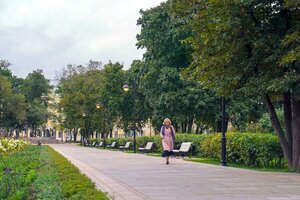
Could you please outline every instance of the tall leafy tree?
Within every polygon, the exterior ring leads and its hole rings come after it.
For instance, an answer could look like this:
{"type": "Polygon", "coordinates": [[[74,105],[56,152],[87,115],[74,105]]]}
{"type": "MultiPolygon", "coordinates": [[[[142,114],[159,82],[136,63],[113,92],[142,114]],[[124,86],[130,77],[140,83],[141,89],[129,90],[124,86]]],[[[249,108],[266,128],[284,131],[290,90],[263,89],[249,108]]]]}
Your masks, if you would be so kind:
{"type": "Polygon", "coordinates": [[[124,85],[125,79],[124,81],[124,76],[123,65],[117,62],[118,63],[113,63],[109,62],[109,63],[105,65],[103,70],[104,82],[104,88],[100,94],[99,95],[99,99],[100,103],[102,103],[104,107],[105,117],[105,121],[107,124],[106,128],[109,128],[110,136],[112,136],[112,130],[114,125],[120,118],[121,112],[120,112],[124,96],[124,94],[122,90],[122,86],[124,85]]]}
{"type": "MultiPolygon", "coordinates": [[[[190,20],[190,17],[178,18],[172,17],[171,12],[170,2],[168,1],[156,7],[145,11],[141,11],[141,16],[137,24],[141,26],[141,32],[137,37],[138,42],[137,47],[146,49],[144,56],[145,63],[143,67],[144,71],[141,78],[141,89],[152,110],[151,117],[154,124],[158,129],[161,125],[161,121],[167,116],[173,120],[176,129],[180,129],[185,132],[190,132],[196,116],[196,121],[202,120],[202,124],[205,124],[209,126],[213,125],[217,115],[214,111],[217,111],[216,97],[214,93],[203,89],[202,86],[191,81],[182,80],[181,73],[182,69],[188,67],[191,61],[191,56],[192,50],[191,45],[183,42],[192,35],[192,31],[187,26],[190,20]],[[213,116],[206,120],[204,116],[213,116]]],[[[200,126],[201,122],[196,123],[200,126]]]]}
{"type": "Polygon", "coordinates": [[[43,71],[38,69],[39,70],[34,70],[33,72],[28,74],[28,75],[23,82],[22,87],[22,91],[26,97],[26,98],[28,101],[32,101],[35,99],[41,98],[43,96],[47,95],[49,91],[51,88],[50,81],[44,77],[43,71]]]}
{"type": "Polygon", "coordinates": [[[61,112],[63,112],[65,117],[64,122],[65,127],[71,130],[74,130],[74,140],[76,140],[77,130],[80,129],[83,137],[90,137],[92,130],[96,130],[100,127],[98,123],[100,119],[97,113],[96,106],[99,100],[99,95],[103,89],[103,82],[104,78],[102,72],[102,63],[95,61],[90,61],[88,65],[85,66],[81,65],[68,65],[67,68],[63,69],[59,76],[59,80],[60,80],[57,92],[59,93],[61,100],[60,102],[61,112]]]}
{"type": "Polygon", "coordinates": [[[270,1],[256,0],[232,1],[228,0],[222,1],[183,1],[173,0],[173,6],[179,15],[177,16],[185,16],[186,10],[192,10],[194,14],[190,26],[194,33],[189,39],[194,48],[193,61],[189,68],[185,72],[187,76],[191,76],[200,81],[204,85],[211,88],[220,94],[228,95],[233,91],[239,92],[245,95],[257,95],[263,97],[269,113],[273,127],[278,136],[286,158],[290,168],[299,172],[300,168],[300,99],[299,91],[300,75],[299,69],[300,41],[299,29],[300,25],[300,6],[299,1],[289,0],[274,0],[270,1]],[[282,102],[285,120],[284,129],[280,124],[274,108],[274,102],[278,101],[282,102]]]}
{"type": "Polygon", "coordinates": [[[19,90],[25,95],[27,108],[26,107],[27,119],[27,125],[35,132],[32,134],[36,135],[36,131],[39,127],[47,122],[48,116],[47,104],[48,98],[47,96],[50,91],[52,87],[49,80],[45,78],[45,77],[42,70],[34,70],[33,72],[28,74],[28,76],[23,80],[25,81],[21,81],[22,84],[20,85],[19,90]]]}
{"type": "Polygon", "coordinates": [[[128,94],[123,94],[123,101],[121,107],[121,111],[122,125],[126,132],[133,127],[134,118],[136,122],[135,127],[140,129],[148,122],[151,117],[151,109],[148,103],[145,98],[145,95],[143,94],[143,90],[140,83],[143,80],[141,80],[145,63],[140,60],[134,60],[131,65],[130,69],[124,72],[124,79],[125,79],[123,84],[125,83],[129,84],[129,90],[128,94]]]}

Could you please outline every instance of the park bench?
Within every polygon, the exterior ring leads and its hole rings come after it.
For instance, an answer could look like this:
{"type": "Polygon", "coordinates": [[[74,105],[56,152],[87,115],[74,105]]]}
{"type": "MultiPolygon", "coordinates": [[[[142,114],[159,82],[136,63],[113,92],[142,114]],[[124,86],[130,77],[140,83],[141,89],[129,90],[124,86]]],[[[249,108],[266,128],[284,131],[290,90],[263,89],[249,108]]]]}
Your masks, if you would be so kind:
{"type": "Polygon", "coordinates": [[[138,149],[140,153],[148,153],[152,152],[152,151],[154,147],[154,142],[147,142],[146,146],[144,147],[139,147],[138,149]]]}
{"type": "Polygon", "coordinates": [[[126,142],[126,144],[125,145],[119,146],[119,149],[123,151],[125,150],[129,150],[131,142],[126,142]]]}
{"type": "Polygon", "coordinates": [[[107,148],[112,149],[110,148],[115,148],[116,146],[116,142],[112,142],[112,143],[107,145],[107,148]]]}
{"type": "Polygon", "coordinates": [[[173,150],[174,156],[178,158],[181,156],[181,157],[188,156],[190,159],[190,157],[189,153],[191,148],[192,142],[183,142],[181,145],[179,150],[173,150]]]}
{"type": "Polygon", "coordinates": [[[96,144],[95,140],[93,143],[89,143],[89,146],[92,147],[96,145],[96,144]]]}
{"type": "Polygon", "coordinates": [[[89,144],[87,140],[84,140],[83,143],[84,146],[89,146],[89,144]]]}
{"type": "Polygon", "coordinates": [[[94,145],[97,147],[103,147],[103,141],[99,142],[101,143],[94,145]]]}

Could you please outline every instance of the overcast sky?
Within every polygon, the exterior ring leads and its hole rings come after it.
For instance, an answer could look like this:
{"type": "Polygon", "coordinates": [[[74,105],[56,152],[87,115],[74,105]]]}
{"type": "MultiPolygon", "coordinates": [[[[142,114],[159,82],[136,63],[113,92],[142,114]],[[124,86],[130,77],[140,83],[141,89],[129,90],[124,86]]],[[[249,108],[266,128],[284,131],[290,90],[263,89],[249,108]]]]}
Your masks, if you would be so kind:
{"type": "Polygon", "coordinates": [[[56,71],[69,64],[86,64],[90,59],[100,61],[106,63],[110,60],[113,62],[119,61],[124,63],[125,68],[129,67],[132,60],[142,58],[143,50],[137,50],[135,45],[136,41],[136,34],[140,32],[140,27],[136,26],[136,22],[139,17],[139,9],[147,9],[158,5],[164,0],[0,0],[0,60],[6,59],[12,64],[11,69],[14,75],[24,77],[34,69],[43,69],[47,78],[53,79],[56,71]]]}

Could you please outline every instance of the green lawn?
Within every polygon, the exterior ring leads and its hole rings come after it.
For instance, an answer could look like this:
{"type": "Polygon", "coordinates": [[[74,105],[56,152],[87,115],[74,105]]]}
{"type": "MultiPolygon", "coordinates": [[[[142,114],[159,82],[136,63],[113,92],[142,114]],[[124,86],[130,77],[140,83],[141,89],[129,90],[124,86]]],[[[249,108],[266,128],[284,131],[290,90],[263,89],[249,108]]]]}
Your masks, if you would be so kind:
{"type": "Polygon", "coordinates": [[[84,175],[69,161],[61,155],[48,146],[31,146],[19,152],[6,156],[0,157],[0,199],[9,199],[13,200],[24,199],[57,199],[88,200],[92,199],[99,200],[107,200],[108,198],[106,194],[96,189],[94,184],[89,178],[84,175]]]}
{"type": "MultiPolygon", "coordinates": [[[[282,168],[276,167],[263,168],[257,167],[250,167],[246,165],[239,164],[233,163],[227,163],[227,167],[231,167],[238,168],[246,169],[259,171],[276,172],[291,172],[286,165],[282,168]]],[[[187,158],[184,158],[184,160],[194,162],[207,164],[216,165],[220,165],[220,160],[213,159],[207,158],[192,157],[191,159],[187,158]]]]}
{"type": "MultiPolygon", "coordinates": [[[[282,168],[276,167],[263,168],[257,167],[250,167],[246,165],[244,165],[233,163],[227,163],[227,167],[239,168],[253,170],[259,171],[274,172],[291,172],[286,165],[282,168]]],[[[191,159],[189,158],[184,158],[185,161],[189,161],[194,162],[207,164],[216,165],[220,165],[220,160],[213,159],[209,158],[191,157],[191,159]]],[[[161,156],[161,153],[150,153],[145,155],[159,157],[161,156]]]]}

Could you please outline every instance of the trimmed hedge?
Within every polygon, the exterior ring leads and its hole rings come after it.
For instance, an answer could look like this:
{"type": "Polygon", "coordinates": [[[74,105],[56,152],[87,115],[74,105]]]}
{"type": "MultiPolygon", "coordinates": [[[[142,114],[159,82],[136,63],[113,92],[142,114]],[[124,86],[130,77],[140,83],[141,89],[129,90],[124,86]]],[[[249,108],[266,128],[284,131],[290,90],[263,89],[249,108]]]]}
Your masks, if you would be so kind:
{"type": "MultiPolygon", "coordinates": [[[[263,167],[267,167],[274,166],[279,167],[283,166],[284,160],[282,150],[276,135],[265,133],[226,133],[227,143],[227,158],[228,162],[243,164],[250,166],[263,167]]],[[[176,134],[174,145],[175,145],[175,149],[179,149],[182,142],[193,142],[192,154],[197,156],[209,158],[220,159],[221,143],[221,133],[215,133],[213,134],[202,135],[190,134],[176,134]]],[[[148,142],[154,142],[156,147],[153,152],[162,152],[162,145],[160,137],[158,135],[154,136],[144,136],[136,138],[137,147],[144,146],[148,142]]],[[[128,141],[134,142],[132,138],[106,138],[107,145],[116,140],[117,144],[117,149],[119,145],[124,145],[128,141]]],[[[95,141],[100,142],[100,139],[92,139],[91,142],[95,141]]]]}

